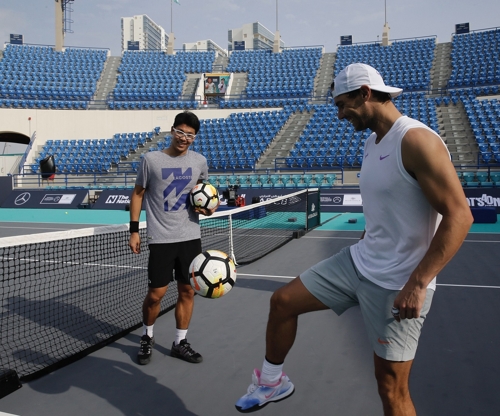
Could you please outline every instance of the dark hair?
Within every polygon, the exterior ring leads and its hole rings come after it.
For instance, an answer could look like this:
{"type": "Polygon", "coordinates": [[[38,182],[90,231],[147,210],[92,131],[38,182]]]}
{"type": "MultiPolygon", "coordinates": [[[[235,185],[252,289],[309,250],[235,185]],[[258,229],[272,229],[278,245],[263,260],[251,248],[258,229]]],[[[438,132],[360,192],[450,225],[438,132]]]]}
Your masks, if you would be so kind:
{"type": "MultiPolygon", "coordinates": [[[[391,101],[392,99],[391,95],[388,93],[375,90],[371,89],[372,97],[378,102],[385,103],[383,102],[391,101]]],[[[349,98],[354,98],[360,94],[361,90],[362,89],[357,89],[347,93],[349,98]]]]}
{"type": "Polygon", "coordinates": [[[375,99],[375,100],[379,102],[384,103],[388,101],[391,101],[392,99],[391,95],[388,93],[374,90],[370,90],[372,91],[372,95],[375,99]]]}
{"type": "Polygon", "coordinates": [[[360,95],[361,91],[360,87],[359,89],[354,90],[347,93],[348,97],[350,98],[354,98],[359,95],[360,95]]]}
{"type": "Polygon", "coordinates": [[[183,124],[188,126],[194,129],[195,130],[195,134],[197,134],[200,128],[200,122],[197,116],[193,113],[189,111],[184,111],[184,112],[177,114],[175,118],[173,126],[174,128],[179,126],[183,124]]]}

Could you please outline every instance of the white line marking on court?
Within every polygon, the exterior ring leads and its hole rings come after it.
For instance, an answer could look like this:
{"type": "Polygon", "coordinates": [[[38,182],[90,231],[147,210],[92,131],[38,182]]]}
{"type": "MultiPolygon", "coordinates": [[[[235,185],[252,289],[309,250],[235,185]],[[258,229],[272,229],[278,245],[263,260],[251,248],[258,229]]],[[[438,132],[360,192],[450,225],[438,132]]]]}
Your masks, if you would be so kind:
{"type": "Polygon", "coordinates": [[[496,289],[500,289],[500,286],[491,286],[473,285],[467,285],[449,284],[437,284],[437,286],[444,286],[457,287],[476,288],[483,288],[496,289]]]}
{"type": "Polygon", "coordinates": [[[340,237],[332,236],[328,237],[310,236],[305,236],[301,238],[310,239],[332,239],[351,240],[359,240],[359,237],[340,237]]]}
{"type": "MultiPolygon", "coordinates": [[[[303,239],[331,239],[352,240],[359,240],[359,238],[357,237],[349,237],[329,236],[324,237],[318,236],[304,236],[303,239]]],[[[464,240],[464,242],[473,243],[500,243],[500,240],[464,240]]]]}
{"type": "Polygon", "coordinates": [[[270,278],[289,279],[294,279],[295,277],[284,276],[272,275],[261,275],[253,274],[237,273],[238,276],[244,276],[261,277],[270,278]]]}
{"type": "Polygon", "coordinates": [[[17,260],[25,262],[40,263],[56,264],[60,264],[72,266],[95,266],[112,268],[127,269],[140,269],[147,270],[147,267],[140,266],[120,265],[114,264],[96,263],[76,262],[64,261],[48,260],[29,258],[4,257],[0,259],[3,260],[12,261],[17,260]]]}
{"type": "Polygon", "coordinates": [[[64,231],[68,229],[67,228],[63,228],[45,227],[34,227],[28,226],[24,227],[16,226],[0,226],[1,229],[19,229],[42,230],[53,230],[51,231],[60,230],[64,231]]]}
{"type": "Polygon", "coordinates": [[[500,241],[500,240],[464,240],[464,242],[475,243],[499,243],[500,241]]]}
{"type": "MultiPolygon", "coordinates": [[[[271,278],[286,279],[290,280],[296,278],[294,277],[278,275],[264,275],[256,274],[238,273],[238,276],[245,276],[256,277],[271,278]]],[[[500,286],[491,286],[471,285],[449,284],[442,284],[438,283],[437,286],[457,287],[474,288],[481,288],[500,289],[500,286]]]]}

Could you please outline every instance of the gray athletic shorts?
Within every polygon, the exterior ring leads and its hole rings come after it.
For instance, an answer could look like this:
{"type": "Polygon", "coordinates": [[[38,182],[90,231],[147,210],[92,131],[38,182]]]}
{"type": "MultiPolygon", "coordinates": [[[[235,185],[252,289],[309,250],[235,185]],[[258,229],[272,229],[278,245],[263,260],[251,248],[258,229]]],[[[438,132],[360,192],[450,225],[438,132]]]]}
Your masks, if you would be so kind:
{"type": "Polygon", "coordinates": [[[414,359],[423,323],[430,308],[434,291],[428,288],[426,298],[418,319],[405,319],[398,322],[392,317],[391,310],[394,300],[400,291],[385,289],[373,283],[361,275],[354,264],[348,246],[335,255],[318,263],[300,275],[300,279],[305,286],[314,296],[337,314],[340,315],[351,307],[359,305],[363,317],[370,341],[376,355],[384,359],[392,361],[408,361],[414,359]]]}

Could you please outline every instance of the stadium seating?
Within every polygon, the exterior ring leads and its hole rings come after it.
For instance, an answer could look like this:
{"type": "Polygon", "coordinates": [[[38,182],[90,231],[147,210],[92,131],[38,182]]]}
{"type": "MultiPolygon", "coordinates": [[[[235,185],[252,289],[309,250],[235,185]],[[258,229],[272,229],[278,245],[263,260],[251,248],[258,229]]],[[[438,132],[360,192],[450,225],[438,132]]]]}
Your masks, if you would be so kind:
{"type": "MultiPolygon", "coordinates": [[[[320,64],[321,54],[321,48],[302,48],[298,49],[287,49],[278,55],[269,50],[256,50],[236,51],[232,52],[226,71],[231,72],[246,72],[248,76],[248,83],[245,93],[248,98],[269,99],[281,98],[304,97],[310,96],[313,92],[315,76],[320,64]]],[[[244,103],[245,107],[250,104],[244,103]]]]}
{"type": "Polygon", "coordinates": [[[496,99],[484,99],[480,100],[476,98],[471,99],[467,98],[463,98],[463,104],[475,138],[478,145],[479,153],[479,162],[485,164],[496,163],[500,163],[500,102],[496,99]]]}
{"type": "Polygon", "coordinates": [[[201,120],[200,130],[197,135],[197,139],[193,144],[193,150],[200,152],[208,159],[209,166],[214,170],[245,170],[252,169],[257,161],[266,150],[277,133],[287,121],[292,112],[288,107],[281,111],[264,111],[244,113],[232,113],[227,119],[209,119],[201,120]],[[227,161],[225,166],[221,166],[221,160],[227,161]]]}
{"type": "Polygon", "coordinates": [[[23,108],[82,109],[87,108],[88,103],[96,92],[97,82],[101,75],[108,52],[104,50],[66,48],[65,52],[57,52],[53,48],[41,46],[17,45],[8,44],[5,49],[3,58],[0,62],[0,98],[9,100],[3,102],[4,107],[23,108]]]}
{"type": "Polygon", "coordinates": [[[366,44],[343,46],[339,46],[335,63],[335,75],[346,66],[352,63],[359,62],[368,64],[379,70],[383,77],[386,84],[400,87],[407,91],[427,90],[430,85],[430,71],[434,57],[434,50],[436,45],[436,41],[435,37],[404,41],[396,41],[392,43],[390,47],[384,47],[379,43],[366,44]]]}
{"type": "Polygon", "coordinates": [[[451,53],[452,71],[448,83],[448,87],[470,87],[478,85],[485,85],[500,84],[500,67],[499,63],[500,47],[500,29],[484,31],[455,35],[452,41],[452,49],[451,53]]]}
{"type": "Polygon", "coordinates": [[[133,108],[142,109],[158,108],[165,109],[177,109],[196,108],[199,103],[190,97],[186,98],[181,97],[183,85],[186,78],[186,73],[202,73],[211,72],[216,52],[178,52],[173,56],[160,51],[124,51],[121,63],[118,69],[118,79],[111,98],[108,102],[109,109],[133,108]]]}

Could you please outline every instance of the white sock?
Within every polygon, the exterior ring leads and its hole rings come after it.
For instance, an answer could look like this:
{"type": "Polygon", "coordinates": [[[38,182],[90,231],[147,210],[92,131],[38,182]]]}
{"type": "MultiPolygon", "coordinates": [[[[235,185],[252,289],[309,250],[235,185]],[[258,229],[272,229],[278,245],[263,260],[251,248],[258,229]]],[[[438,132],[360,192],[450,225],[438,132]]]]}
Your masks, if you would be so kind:
{"type": "Polygon", "coordinates": [[[181,340],[185,339],[187,335],[188,329],[176,329],[176,334],[175,345],[177,346],[180,342],[181,340]]]}
{"type": "Polygon", "coordinates": [[[270,385],[274,385],[278,383],[282,375],[283,363],[278,365],[272,364],[267,361],[267,359],[264,359],[260,379],[262,384],[270,385]]]}
{"type": "Polygon", "coordinates": [[[149,326],[143,323],[143,334],[141,335],[148,335],[151,339],[153,336],[153,330],[154,324],[149,326]]]}

